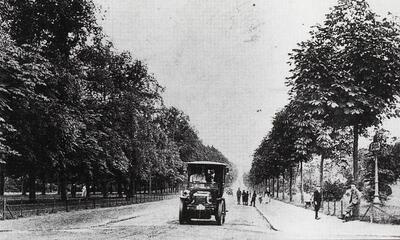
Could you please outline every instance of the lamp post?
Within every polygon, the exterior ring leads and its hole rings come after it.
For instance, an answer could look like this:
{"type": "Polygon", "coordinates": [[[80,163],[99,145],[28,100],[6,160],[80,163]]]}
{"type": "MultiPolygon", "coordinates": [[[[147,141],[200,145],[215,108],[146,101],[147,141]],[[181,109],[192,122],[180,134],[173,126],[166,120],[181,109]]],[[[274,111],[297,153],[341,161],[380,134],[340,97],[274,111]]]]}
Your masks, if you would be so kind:
{"type": "Polygon", "coordinates": [[[370,151],[374,153],[375,167],[375,183],[374,196],[373,203],[376,204],[380,204],[379,193],[379,188],[378,173],[379,169],[378,168],[378,151],[380,150],[380,146],[379,142],[372,142],[370,146],[370,151]]]}
{"type": "Polygon", "coordinates": [[[6,162],[4,160],[0,159],[0,172],[1,172],[3,176],[4,174],[3,182],[4,180],[3,185],[3,215],[2,217],[4,221],[5,219],[6,205],[5,188],[6,184],[5,183],[5,166],[6,162]]]}

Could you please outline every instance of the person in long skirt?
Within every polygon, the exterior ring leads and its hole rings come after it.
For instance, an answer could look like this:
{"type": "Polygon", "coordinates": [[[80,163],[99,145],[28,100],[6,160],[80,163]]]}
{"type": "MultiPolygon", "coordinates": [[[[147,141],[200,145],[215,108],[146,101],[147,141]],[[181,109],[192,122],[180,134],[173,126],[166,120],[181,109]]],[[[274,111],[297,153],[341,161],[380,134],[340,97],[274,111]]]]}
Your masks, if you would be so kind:
{"type": "Polygon", "coordinates": [[[83,185],[81,192],[81,194],[82,198],[86,198],[87,194],[87,192],[86,185],[83,185]]]}
{"type": "Polygon", "coordinates": [[[240,189],[239,187],[236,193],[237,199],[237,203],[239,206],[240,202],[240,201],[242,193],[240,189]]]}
{"type": "Polygon", "coordinates": [[[254,190],[251,198],[250,206],[251,206],[255,207],[256,199],[257,195],[255,191],[254,190]]]}
{"type": "Polygon", "coordinates": [[[268,190],[266,192],[265,190],[264,199],[264,203],[267,204],[270,202],[270,194],[268,190]]]}

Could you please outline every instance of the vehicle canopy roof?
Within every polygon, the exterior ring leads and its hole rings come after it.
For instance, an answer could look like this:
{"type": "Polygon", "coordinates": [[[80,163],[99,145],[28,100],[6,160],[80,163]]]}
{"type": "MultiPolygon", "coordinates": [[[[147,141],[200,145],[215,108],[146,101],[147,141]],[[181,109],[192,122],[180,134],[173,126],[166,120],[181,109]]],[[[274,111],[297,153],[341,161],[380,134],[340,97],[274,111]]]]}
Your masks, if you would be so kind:
{"type": "Polygon", "coordinates": [[[207,165],[222,166],[227,167],[227,164],[218,162],[206,161],[195,161],[193,162],[187,162],[188,165],[207,165]]]}

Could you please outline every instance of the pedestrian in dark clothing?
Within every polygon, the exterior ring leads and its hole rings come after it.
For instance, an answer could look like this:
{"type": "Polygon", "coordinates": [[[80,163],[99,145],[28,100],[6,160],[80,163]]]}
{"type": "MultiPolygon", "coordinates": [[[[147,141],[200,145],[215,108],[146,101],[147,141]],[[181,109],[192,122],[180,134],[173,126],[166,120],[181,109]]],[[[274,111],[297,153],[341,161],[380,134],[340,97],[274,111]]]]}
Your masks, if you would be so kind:
{"type": "Polygon", "coordinates": [[[77,188],[76,184],[72,184],[71,189],[71,197],[74,198],[76,197],[77,188]]]}
{"type": "Polygon", "coordinates": [[[245,197],[246,199],[246,193],[244,189],[242,192],[242,204],[245,205],[245,199],[246,201],[245,197]]]}
{"type": "Polygon", "coordinates": [[[255,207],[255,204],[257,195],[255,191],[253,191],[253,192],[250,205],[254,207],[255,207]]]}
{"type": "Polygon", "coordinates": [[[361,194],[357,188],[356,187],[354,183],[351,184],[350,197],[349,204],[346,209],[345,212],[344,220],[347,221],[348,221],[353,217],[355,209],[359,208],[361,196],[361,194]]]}
{"type": "Polygon", "coordinates": [[[241,197],[242,194],[240,189],[239,187],[236,193],[237,197],[237,203],[239,206],[241,197]]]}
{"type": "Polygon", "coordinates": [[[249,192],[250,191],[246,191],[246,206],[248,206],[249,192]]]}
{"type": "Polygon", "coordinates": [[[318,216],[318,212],[321,206],[321,203],[322,199],[320,191],[320,187],[317,187],[315,191],[314,192],[313,199],[315,214],[315,219],[317,220],[321,219],[318,216]]]}

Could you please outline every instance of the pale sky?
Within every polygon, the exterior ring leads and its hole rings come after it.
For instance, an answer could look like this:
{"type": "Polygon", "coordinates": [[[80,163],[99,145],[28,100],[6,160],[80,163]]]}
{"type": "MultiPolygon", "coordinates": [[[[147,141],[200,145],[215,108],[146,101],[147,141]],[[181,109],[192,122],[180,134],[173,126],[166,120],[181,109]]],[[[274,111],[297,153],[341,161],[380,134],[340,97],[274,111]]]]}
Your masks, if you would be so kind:
{"type": "MultiPolygon", "coordinates": [[[[147,63],[150,71],[166,89],[163,95],[167,106],[176,106],[190,116],[191,122],[205,144],[215,146],[230,160],[238,165],[241,171],[247,171],[250,167],[253,152],[270,129],[273,115],[288,102],[287,89],[284,84],[285,78],[289,76],[288,54],[300,41],[308,39],[308,32],[311,26],[317,23],[322,23],[324,16],[337,0],[256,0],[252,1],[240,0],[95,0],[105,12],[105,20],[99,21],[106,33],[113,42],[118,50],[127,50],[133,53],[134,57],[147,63]]],[[[379,14],[385,14],[389,11],[400,17],[400,0],[369,0],[371,8],[379,14]]],[[[391,131],[393,136],[400,136],[399,120],[385,121],[384,127],[391,131]]],[[[361,147],[367,146],[368,141],[361,140],[361,147]]]]}

